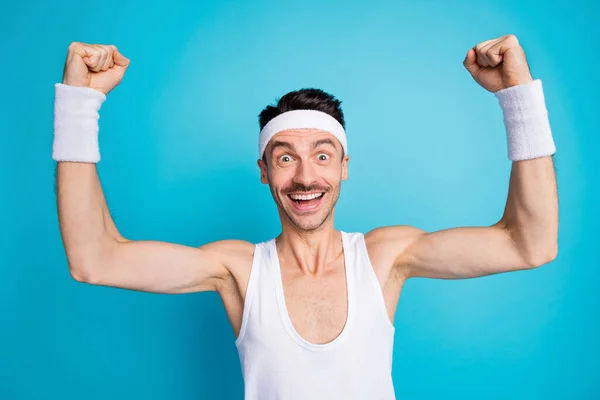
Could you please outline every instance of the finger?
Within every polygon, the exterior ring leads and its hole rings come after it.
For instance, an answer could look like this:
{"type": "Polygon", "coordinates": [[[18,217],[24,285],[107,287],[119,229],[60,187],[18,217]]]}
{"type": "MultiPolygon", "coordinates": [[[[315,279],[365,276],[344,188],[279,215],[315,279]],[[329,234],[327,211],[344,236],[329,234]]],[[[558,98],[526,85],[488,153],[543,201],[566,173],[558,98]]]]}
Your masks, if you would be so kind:
{"type": "Polygon", "coordinates": [[[117,49],[117,47],[113,45],[110,45],[109,48],[110,64],[109,68],[113,68],[113,67],[115,64],[114,56],[117,49]]]}
{"type": "Polygon", "coordinates": [[[491,61],[487,56],[486,51],[492,44],[493,46],[494,41],[487,41],[483,43],[482,43],[478,49],[477,54],[478,61],[482,67],[490,67],[491,65],[491,61]]]}
{"type": "Polygon", "coordinates": [[[478,73],[481,68],[477,62],[476,53],[475,49],[471,48],[467,53],[467,54],[463,62],[463,64],[470,74],[474,76],[478,73]]]}
{"type": "Polygon", "coordinates": [[[99,60],[100,56],[99,51],[92,45],[80,42],[73,42],[69,47],[69,52],[68,59],[76,55],[82,58],[82,59],[87,65],[88,69],[93,70],[96,66],[99,60]]]}
{"type": "Polygon", "coordinates": [[[92,45],[85,46],[85,50],[87,54],[87,59],[86,63],[90,71],[96,72],[100,71],[102,66],[103,62],[104,55],[101,48],[97,45],[92,45]]]}
{"type": "Polygon", "coordinates": [[[492,40],[487,40],[476,45],[475,47],[477,58],[477,60],[480,66],[484,67],[488,67],[490,65],[490,61],[487,57],[485,53],[485,50],[489,45],[494,43],[496,39],[490,39],[492,40]]]}
{"type": "Polygon", "coordinates": [[[105,61],[106,56],[101,45],[94,44],[92,45],[96,52],[96,56],[95,58],[93,54],[92,57],[93,61],[94,59],[93,71],[97,72],[101,71],[103,65],[105,61]]]}
{"type": "Polygon", "coordinates": [[[96,45],[98,46],[100,50],[102,55],[101,60],[99,63],[99,71],[105,71],[110,63],[110,59],[111,57],[107,48],[107,46],[103,45],[96,45]]]}
{"type": "Polygon", "coordinates": [[[502,37],[494,46],[487,50],[488,56],[492,61],[498,64],[504,60],[504,55],[508,50],[520,48],[520,45],[515,35],[511,34],[502,37]]]}
{"type": "Polygon", "coordinates": [[[71,56],[75,54],[81,56],[79,57],[83,58],[91,56],[90,49],[91,51],[92,46],[88,44],[81,42],[72,42],[69,47],[68,51],[68,55],[71,56]]]}
{"type": "Polygon", "coordinates": [[[504,41],[496,43],[491,46],[487,49],[485,51],[486,56],[489,60],[492,67],[499,65],[503,60],[503,55],[506,50],[506,45],[504,41]]]}
{"type": "Polygon", "coordinates": [[[492,47],[496,42],[494,41],[490,41],[480,48],[478,54],[477,52],[477,57],[479,57],[486,68],[487,67],[493,67],[494,63],[488,54],[488,49],[492,47]]]}
{"type": "Polygon", "coordinates": [[[102,46],[105,54],[105,59],[101,69],[103,71],[105,71],[111,68],[114,64],[112,54],[115,47],[116,46],[110,45],[106,46],[102,46]]]}

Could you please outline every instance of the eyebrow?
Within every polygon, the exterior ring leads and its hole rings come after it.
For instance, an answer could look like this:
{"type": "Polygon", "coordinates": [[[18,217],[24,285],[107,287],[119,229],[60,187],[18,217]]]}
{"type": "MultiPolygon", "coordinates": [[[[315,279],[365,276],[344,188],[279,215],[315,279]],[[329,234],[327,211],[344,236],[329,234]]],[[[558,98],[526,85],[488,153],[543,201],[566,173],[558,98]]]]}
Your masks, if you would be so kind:
{"type": "MultiPolygon", "coordinates": [[[[335,148],[335,143],[332,139],[326,138],[325,139],[321,139],[316,141],[311,144],[311,151],[318,147],[319,146],[325,144],[327,144],[335,148]]],[[[283,147],[287,148],[291,150],[294,150],[294,146],[287,142],[285,142],[276,140],[272,142],[271,152],[272,152],[278,147],[283,147]]]]}
{"type": "Polygon", "coordinates": [[[324,138],[326,139],[321,139],[314,142],[313,143],[311,146],[311,150],[313,150],[319,146],[323,144],[328,144],[335,148],[335,144],[333,140],[328,138],[324,138]]]}
{"type": "Polygon", "coordinates": [[[271,152],[275,152],[273,151],[278,147],[283,147],[294,150],[293,149],[293,146],[290,144],[286,142],[278,141],[277,140],[272,142],[271,152]]]}

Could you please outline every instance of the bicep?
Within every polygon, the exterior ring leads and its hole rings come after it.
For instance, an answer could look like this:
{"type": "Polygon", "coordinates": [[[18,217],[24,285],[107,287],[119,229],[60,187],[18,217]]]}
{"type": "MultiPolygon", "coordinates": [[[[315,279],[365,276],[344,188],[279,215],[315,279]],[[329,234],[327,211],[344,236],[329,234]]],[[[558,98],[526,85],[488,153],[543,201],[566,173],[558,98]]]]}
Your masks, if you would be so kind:
{"type": "Polygon", "coordinates": [[[235,251],[241,241],[223,241],[210,243],[200,247],[194,247],[159,241],[134,241],[123,239],[113,242],[95,269],[96,273],[91,275],[89,283],[106,286],[156,293],[184,293],[202,291],[215,291],[219,280],[224,279],[229,275],[226,260],[227,253],[235,251]]]}
{"type": "Polygon", "coordinates": [[[500,223],[495,225],[484,227],[461,227],[442,230],[429,233],[421,231],[413,236],[411,240],[400,253],[396,260],[397,267],[404,269],[406,277],[424,277],[444,279],[452,279],[471,278],[530,268],[512,238],[509,231],[500,223]]]}

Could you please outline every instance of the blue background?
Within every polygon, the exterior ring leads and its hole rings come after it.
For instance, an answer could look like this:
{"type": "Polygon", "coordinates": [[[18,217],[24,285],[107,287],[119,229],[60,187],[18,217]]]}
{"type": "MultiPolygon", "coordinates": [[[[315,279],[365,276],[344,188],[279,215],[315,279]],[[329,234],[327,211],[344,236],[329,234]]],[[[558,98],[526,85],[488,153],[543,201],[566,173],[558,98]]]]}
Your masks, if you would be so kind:
{"type": "Polygon", "coordinates": [[[555,141],[560,203],[559,255],[555,261],[535,270],[457,281],[411,279],[405,285],[397,312],[393,372],[398,399],[591,399],[600,397],[600,266],[596,230],[599,222],[598,97],[600,86],[596,71],[600,58],[598,8],[592,1],[365,2],[347,1],[159,2],[155,1],[49,2],[39,0],[1,4],[0,27],[2,94],[0,98],[1,213],[0,254],[0,399],[155,399],[242,398],[243,383],[232,331],[217,294],[160,295],[80,284],[70,278],[58,227],[54,189],[54,162],[51,158],[54,82],[60,82],[67,48],[71,41],[116,45],[132,62],[122,84],[109,95],[101,110],[99,174],[118,229],[128,238],[160,240],[196,246],[213,240],[236,238],[257,242],[276,236],[281,226],[268,187],[260,184],[256,160],[258,127],[257,116],[261,109],[289,91],[305,87],[319,87],[342,99],[349,139],[350,176],[343,186],[336,213],[337,229],[365,232],[380,225],[409,224],[428,230],[493,224],[503,213],[510,169],[501,112],[493,95],[476,85],[461,63],[468,49],[482,41],[514,32],[525,48],[534,78],[542,78],[555,141]]]}

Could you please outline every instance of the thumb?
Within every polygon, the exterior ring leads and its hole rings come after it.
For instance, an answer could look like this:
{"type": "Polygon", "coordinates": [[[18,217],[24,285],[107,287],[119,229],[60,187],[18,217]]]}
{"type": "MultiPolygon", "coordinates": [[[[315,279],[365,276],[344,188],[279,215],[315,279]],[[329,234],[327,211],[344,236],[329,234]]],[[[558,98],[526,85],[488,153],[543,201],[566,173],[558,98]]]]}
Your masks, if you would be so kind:
{"type": "Polygon", "coordinates": [[[113,53],[113,55],[114,67],[118,69],[124,70],[129,66],[130,62],[130,60],[126,57],[121,54],[116,48],[113,53]]]}
{"type": "Polygon", "coordinates": [[[463,62],[464,67],[468,70],[471,75],[475,75],[482,68],[477,64],[476,59],[476,55],[475,51],[472,47],[467,53],[467,54],[463,62]]]}

